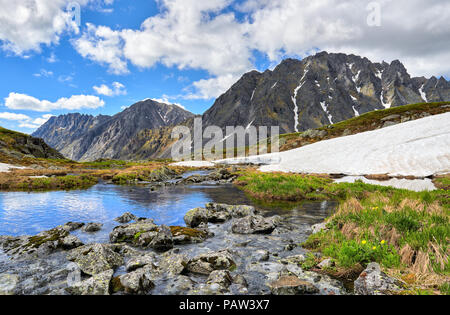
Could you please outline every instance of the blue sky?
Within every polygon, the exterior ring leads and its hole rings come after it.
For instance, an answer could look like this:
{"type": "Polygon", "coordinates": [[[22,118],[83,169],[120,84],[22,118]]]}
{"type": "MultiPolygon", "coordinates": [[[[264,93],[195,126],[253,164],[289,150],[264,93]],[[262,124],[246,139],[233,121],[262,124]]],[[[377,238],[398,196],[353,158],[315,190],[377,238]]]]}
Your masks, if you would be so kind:
{"type": "Polygon", "coordinates": [[[435,0],[426,6],[421,1],[379,0],[380,22],[376,27],[368,25],[367,18],[372,12],[362,0],[322,0],[315,4],[302,0],[204,0],[79,0],[81,11],[79,26],[68,18],[67,0],[0,0],[0,126],[30,134],[51,116],[74,112],[113,115],[142,99],[151,98],[179,104],[188,110],[200,115],[212,105],[216,97],[225,91],[245,72],[255,69],[262,71],[273,67],[285,57],[301,58],[320,50],[360,54],[374,61],[401,59],[412,75],[437,76],[450,74],[448,37],[450,33],[450,8],[448,2],[435,0]]]}

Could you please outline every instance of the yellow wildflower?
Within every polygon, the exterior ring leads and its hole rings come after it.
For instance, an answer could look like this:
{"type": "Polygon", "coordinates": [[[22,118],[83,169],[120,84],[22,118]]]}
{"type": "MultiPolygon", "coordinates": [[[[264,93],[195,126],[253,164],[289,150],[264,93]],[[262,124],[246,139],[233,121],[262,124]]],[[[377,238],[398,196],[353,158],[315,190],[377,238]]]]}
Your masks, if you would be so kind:
{"type": "Polygon", "coordinates": [[[362,243],[363,245],[367,244],[367,241],[363,240],[362,243]]]}
{"type": "Polygon", "coordinates": [[[381,243],[381,245],[384,245],[386,243],[385,240],[382,240],[381,243]]]}
{"type": "Polygon", "coordinates": [[[376,250],[378,248],[375,246],[374,245],[373,250],[376,250]]]}

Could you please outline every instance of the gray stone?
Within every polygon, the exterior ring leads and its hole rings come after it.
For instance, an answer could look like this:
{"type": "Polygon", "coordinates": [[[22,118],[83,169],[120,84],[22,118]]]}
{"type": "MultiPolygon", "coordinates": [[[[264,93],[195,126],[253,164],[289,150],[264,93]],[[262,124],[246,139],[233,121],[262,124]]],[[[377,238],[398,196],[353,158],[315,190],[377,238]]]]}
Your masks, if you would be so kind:
{"type": "Polygon", "coordinates": [[[183,275],[179,275],[175,277],[168,279],[168,283],[164,289],[163,293],[167,295],[187,295],[187,293],[193,290],[195,286],[195,282],[188,277],[183,275]]]}
{"type": "Polygon", "coordinates": [[[110,282],[112,278],[114,271],[112,270],[106,270],[106,271],[99,273],[88,279],[80,282],[66,289],[67,292],[73,295],[109,295],[109,290],[110,282]]]}
{"type": "Polygon", "coordinates": [[[149,246],[158,251],[166,251],[172,249],[174,245],[173,240],[173,236],[171,232],[170,228],[165,225],[161,225],[158,232],[151,242],[149,246]]]}
{"type": "Polygon", "coordinates": [[[216,270],[211,272],[207,280],[207,284],[217,284],[224,288],[228,288],[233,282],[233,279],[229,271],[225,270],[216,270]]]}
{"type": "Polygon", "coordinates": [[[152,275],[153,269],[148,267],[142,268],[130,273],[120,276],[120,282],[124,289],[126,293],[131,294],[145,294],[154,288],[154,284],[152,280],[152,275]]]}
{"type": "Polygon", "coordinates": [[[381,271],[381,266],[377,263],[371,263],[361,274],[354,284],[355,294],[360,295],[388,295],[401,290],[401,283],[397,280],[390,277],[381,271]]]}
{"type": "Polygon", "coordinates": [[[392,115],[385,117],[380,120],[383,122],[391,121],[393,120],[400,119],[401,117],[401,116],[397,114],[393,114],[395,115],[392,115]]]}
{"type": "Polygon", "coordinates": [[[19,281],[19,276],[15,274],[8,274],[4,273],[6,274],[0,274],[0,295],[13,295],[16,293],[15,290],[19,281]]]}
{"type": "Polygon", "coordinates": [[[137,217],[129,212],[128,212],[115,219],[115,221],[121,224],[125,224],[131,222],[129,221],[133,221],[137,220],[137,217]]]}
{"type": "Polygon", "coordinates": [[[272,294],[277,295],[299,295],[314,294],[319,293],[319,289],[313,284],[309,282],[301,280],[295,276],[281,276],[278,280],[271,283],[269,285],[272,294]]]}
{"type": "Polygon", "coordinates": [[[126,268],[127,272],[131,272],[146,266],[149,265],[154,265],[156,261],[156,257],[153,253],[149,253],[149,254],[141,256],[133,257],[126,263],[126,268]]]}
{"type": "Polygon", "coordinates": [[[208,216],[208,210],[204,208],[196,208],[191,210],[185,215],[184,220],[187,226],[190,227],[194,228],[198,227],[201,223],[206,223],[206,225],[209,221],[208,216]]]}
{"type": "Polygon", "coordinates": [[[324,260],[319,264],[318,265],[319,268],[324,269],[332,268],[334,265],[334,263],[332,259],[328,259],[324,260]]]}
{"type": "Polygon", "coordinates": [[[252,259],[256,261],[268,261],[270,257],[270,253],[266,250],[258,250],[253,254],[252,255],[252,259]]]}
{"type": "Polygon", "coordinates": [[[83,223],[69,222],[60,227],[68,232],[72,232],[77,230],[81,228],[86,224],[83,223]]]}
{"type": "Polygon", "coordinates": [[[267,219],[261,216],[253,215],[254,216],[249,216],[239,219],[234,219],[232,226],[232,232],[238,234],[269,234],[273,232],[276,228],[276,224],[275,220],[271,218],[267,219]]]}
{"type": "Polygon", "coordinates": [[[136,239],[136,236],[149,232],[154,232],[158,230],[158,226],[154,222],[153,220],[149,220],[145,220],[134,223],[126,225],[122,225],[115,228],[110,234],[110,241],[113,243],[134,243],[136,239]]]}
{"type": "Polygon", "coordinates": [[[103,244],[93,244],[91,245],[86,245],[73,250],[67,254],[67,259],[76,263],[84,273],[92,276],[103,272],[111,269],[115,270],[114,269],[124,264],[122,256],[113,251],[109,245],[103,244]]]}
{"type": "Polygon", "coordinates": [[[103,224],[99,223],[87,223],[82,229],[83,232],[92,233],[93,233],[97,232],[101,230],[103,226],[103,224]]]}
{"type": "Polygon", "coordinates": [[[327,223],[324,222],[324,223],[317,224],[312,226],[311,228],[312,232],[312,234],[316,234],[325,230],[327,230],[327,223]]]}
{"type": "Polygon", "coordinates": [[[175,250],[164,253],[159,263],[159,270],[163,273],[165,273],[171,276],[175,276],[180,274],[184,272],[189,263],[189,259],[186,255],[182,254],[178,254],[176,250],[175,250]]]}
{"type": "Polygon", "coordinates": [[[190,260],[190,261],[187,267],[188,271],[199,274],[209,275],[212,271],[217,270],[230,270],[236,267],[236,265],[233,259],[233,256],[230,251],[226,250],[220,250],[222,251],[212,252],[200,255],[190,260]]]}

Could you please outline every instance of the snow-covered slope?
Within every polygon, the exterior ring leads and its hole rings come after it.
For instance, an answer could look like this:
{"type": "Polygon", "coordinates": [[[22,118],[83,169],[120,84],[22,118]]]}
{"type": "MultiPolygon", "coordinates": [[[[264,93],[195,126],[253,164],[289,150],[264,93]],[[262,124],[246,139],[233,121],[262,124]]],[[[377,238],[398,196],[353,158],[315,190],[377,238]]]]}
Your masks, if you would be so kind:
{"type": "Polygon", "coordinates": [[[423,177],[450,172],[450,112],[445,114],[433,116],[418,120],[409,122],[386,128],[350,136],[327,140],[297,149],[280,153],[242,159],[226,160],[217,162],[229,164],[243,163],[268,164],[261,167],[262,171],[270,172],[274,171],[285,172],[341,174],[351,175],[386,174],[393,176],[412,176],[423,177]]]}

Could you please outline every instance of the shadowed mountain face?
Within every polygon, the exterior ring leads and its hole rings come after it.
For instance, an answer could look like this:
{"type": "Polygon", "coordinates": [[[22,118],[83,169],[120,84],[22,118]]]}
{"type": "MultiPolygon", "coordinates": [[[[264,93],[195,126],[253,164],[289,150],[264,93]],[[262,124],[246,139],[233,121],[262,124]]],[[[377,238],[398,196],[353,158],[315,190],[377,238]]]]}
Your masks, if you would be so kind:
{"type": "Polygon", "coordinates": [[[246,74],[223,95],[218,98],[212,107],[204,114],[203,125],[217,125],[221,127],[239,125],[246,126],[251,123],[256,126],[280,126],[282,133],[302,131],[342,121],[370,111],[420,102],[450,101],[450,84],[443,78],[439,79],[411,78],[404,66],[398,61],[388,63],[373,63],[367,59],[352,55],[338,54],[330,54],[323,52],[300,61],[292,59],[285,60],[272,71],[261,73],[254,71],[246,74]]]}
{"type": "Polygon", "coordinates": [[[94,160],[102,158],[117,159],[128,157],[127,149],[131,141],[144,130],[153,130],[178,124],[193,116],[193,114],[177,106],[164,104],[149,100],[145,100],[134,105],[120,113],[112,117],[106,116],[100,116],[96,117],[77,114],[65,115],[52,118],[32,135],[45,139],[67,157],[75,160],[86,161],[94,160]]]}
{"type": "MultiPolygon", "coordinates": [[[[214,104],[203,116],[203,128],[214,125],[224,128],[228,126],[280,126],[280,133],[289,133],[312,129],[346,120],[371,111],[415,103],[428,102],[450,101],[450,83],[443,78],[412,78],[400,61],[374,63],[360,56],[322,52],[302,60],[286,59],[272,71],[268,70],[263,73],[253,71],[246,74],[225,93],[216,100],[214,104]]],[[[77,160],[93,160],[101,158],[128,159],[141,159],[163,157],[169,157],[170,149],[173,142],[170,138],[171,126],[182,124],[192,128],[193,114],[176,106],[163,104],[148,100],[136,104],[123,112],[112,117],[106,116],[95,117],[77,114],[67,115],[51,119],[32,135],[42,138],[69,158],[77,160]]]]}

